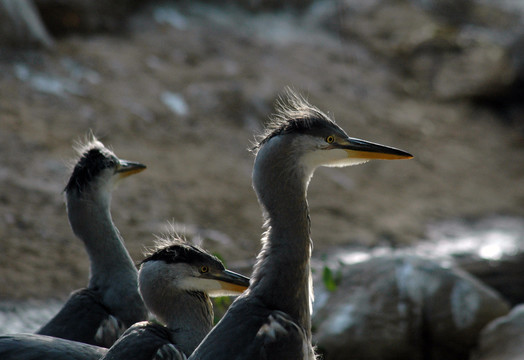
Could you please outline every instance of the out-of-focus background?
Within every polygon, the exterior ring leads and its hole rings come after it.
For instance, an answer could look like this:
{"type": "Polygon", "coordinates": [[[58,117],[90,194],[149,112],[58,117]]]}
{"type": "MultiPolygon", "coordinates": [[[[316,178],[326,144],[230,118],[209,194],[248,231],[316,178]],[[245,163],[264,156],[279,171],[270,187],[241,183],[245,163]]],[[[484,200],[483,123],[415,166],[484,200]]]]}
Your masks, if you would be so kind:
{"type": "Polygon", "coordinates": [[[369,359],[467,359],[473,351],[479,359],[491,359],[478,340],[484,326],[524,300],[524,276],[521,272],[524,224],[524,1],[451,0],[179,1],[0,0],[0,328],[3,332],[32,331],[52,315],[72,290],[86,285],[89,263],[81,242],[71,234],[62,193],[76,155],[71,146],[91,131],[120,157],[147,164],[148,170],[123,182],[113,195],[112,215],[134,260],[140,261],[144,250],[171,224],[182,234],[222,257],[230,268],[249,274],[258,250],[263,220],[251,183],[252,156],[248,150],[286,85],[292,87],[334,118],[352,136],[401,148],[415,155],[411,161],[374,162],[346,169],[318,169],[308,192],[311,216],[317,298],[314,322],[316,340],[326,359],[362,358],[369,359]],[[363,303],[377,305],[364,316],[354,316],[361,309],[351,302],[360,281],[367,292],[377,278],[386,281],[363,303]],[[450,329],[431,331],[436,303],[449,303],[450,329]],[[460,282],[441,286],[448,291],[438,296],[427,287],[441,271],[460,282]],[[390,310],[376,298],[391,298],[390,290],[398,301],[390,310]],[[372,319],[369,334],[359,321],[372,319]],[[375,329],[395,317],[383,333],[375,329]],[[486,301],[468,288],[489,294],[486,301]],[[425,275],[412,275],[421,267],[425,275]],[[485,304],[495,313],[486,315],[485,304]]]}

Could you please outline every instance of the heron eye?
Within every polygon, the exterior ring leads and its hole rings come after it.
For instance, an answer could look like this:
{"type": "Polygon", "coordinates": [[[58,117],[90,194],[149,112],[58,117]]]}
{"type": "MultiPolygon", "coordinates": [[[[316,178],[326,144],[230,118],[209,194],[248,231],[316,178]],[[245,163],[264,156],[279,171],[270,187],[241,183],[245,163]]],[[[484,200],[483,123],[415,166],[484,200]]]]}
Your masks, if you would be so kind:
{"type": "Polygon", "coordinates": [[[208,267],[204,265],[205,266],[201,266],[200,271],[202,273],[206,273],[210,270],[209,269],[208,267]]]}
{"type": "Polygon", "coordinates": [[[334,142],[335,141],[335,137],[332,135],[328,136],[327,136],[325,140],[328,144],[330,144],[334,142]]]}

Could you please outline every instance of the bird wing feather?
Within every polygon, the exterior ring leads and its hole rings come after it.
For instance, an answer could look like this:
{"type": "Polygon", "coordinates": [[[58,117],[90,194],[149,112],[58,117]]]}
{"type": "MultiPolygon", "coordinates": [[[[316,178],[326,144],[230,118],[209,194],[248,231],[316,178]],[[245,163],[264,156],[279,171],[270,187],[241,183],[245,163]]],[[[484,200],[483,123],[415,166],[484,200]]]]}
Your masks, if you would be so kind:
{"type": "Polygon", "coordinates": [[[101,297],[98,292],[87,288],[73,292],[66,303],[58,313],[45,325],[41,329],[37,331],[37,334],[46,335],[103,347],[109,347],[115,342],[125,329],[121,322],[111,314],[108,308],[104,305],[101,297]]]}
{"type": "Polygon", "coordinates": [[[185,354],[177,348],[173,341],[170,329],[162,325],[144,321],[135,324],[128,329],[124,333],[115,343],[101,360],[116,360],[120,359],[149,360],[186,360],[185,354]]]}
{"type": "Polygon", "coordinates": [[[304,330],[293,321],[290,316],[283,312],[279,311],[274,311],[268,317],[266,322],[260,328],[255,338],[255,342],[260,343],[261,355],[261,359],[308,359],[308,354],[309,348],[306,334],[304,330]]]}
{"type": "Polygon", "coordinates": [[[249,302],[236,303],[228,310],[229,316],[223,318],[190,357],[191,360],[230,360],[234,359],[265,360],[297,360],[314,359],[314,355],[307,339],[305,331],[288,315],[281,311],[271,310],[251,298],[249,302]],[[226,331],[228,336],[221,336],[226,331]]]}
{"type": "Polygon", "coordinates": [[[78,342],[43,335],[33,334],[15,334],[11,335],[4,335],[0,336],[0,359],[5,360],[98,360],[107,352],[106,348],[99,347],[78,342]]]}

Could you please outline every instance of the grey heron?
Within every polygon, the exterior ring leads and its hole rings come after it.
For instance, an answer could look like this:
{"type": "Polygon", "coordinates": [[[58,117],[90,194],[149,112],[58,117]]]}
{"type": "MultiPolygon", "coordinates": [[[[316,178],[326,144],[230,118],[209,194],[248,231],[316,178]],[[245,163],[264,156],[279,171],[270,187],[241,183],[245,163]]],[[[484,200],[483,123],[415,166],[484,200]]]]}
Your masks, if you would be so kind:
{"type": "Polygon", "coordinates": [[[100,346],[109,347],[132,324],[147,319],[148,314],[138,290],[137,270],[112,219],[110,211],[112,192],[116,184],[122,179],[142,171],[147,167],[142,164],[120,159],[93,136],[79,149],[80,157],[65,188],[65,194],[68,218],[73,232],[84,244],[90,260],[90,274],[88,286],[72,293],[60,311],[36,333],[100,346]]]}
{"type": "Polygon", "coordinates": [[[34,334],[17,334],[0,336],[0,359],[5,360],[57,360],[132,359],[136,360],[163,359],[186,359],[186,354],[190,354],[211,328],[213,323],[213,309],[209,296],[239,295],[249,286],[249,278],[225,269],[221,261],[201,248],[189,244],[179,239],[171,238],[144,259],[139,272],[139,285],[146,304],[160,323],[140,322],[130,327],[109,349],[53,337],[34,334]]]}
{"type": "Polygon", "coordinates": [[[202,249],[179,240],[170,240],[170,245],[161,247],[143,260],[139,274],[139,287],[147,307],[163,325],[150,322],[142,322],[131,326],[110,349],[103,359],[108,360],[128,359],[143,360],[156,358],[170,353],[172,358],[178,358],[172,354],[178,354],[189,356],[213,326],[213,307],[209,297],[239,295],[249,287],[249,278],[226,269],[220,260],[202,249]]]}
{"type": "Polygon", "coordinates": [[[262,240],[262,248],[257,258],[249,289],[235,300],[221,320],[206,337],[189,358],[194,360],[247,359],[315,359],[315,354],[311,342],[311,312],[312,290],[310,263],[312,244],[310,237],[310,223],[306,191],[315,169],[320,166],[343,167],[362,163],[372,159],[409,159],[413,156],[401,150],[350,137],[329,117],[300,96],[288,89],[286,97],[280,101],[278,111],[254,147],[255,157],[253,172],[253,186],[264,214],[267,230],[262,240]]]}

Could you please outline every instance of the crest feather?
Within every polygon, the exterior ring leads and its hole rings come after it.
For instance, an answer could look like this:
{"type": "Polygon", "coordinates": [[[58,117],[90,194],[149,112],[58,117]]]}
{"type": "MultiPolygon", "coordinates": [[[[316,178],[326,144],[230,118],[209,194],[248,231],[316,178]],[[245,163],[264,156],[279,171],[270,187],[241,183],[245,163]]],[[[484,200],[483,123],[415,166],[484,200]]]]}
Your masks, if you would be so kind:
{"type": "Polygon", "coordinates": [[[149,250],[145,257],[138,265],[142,264],[149,261],[161,260],[170,263],[177,263],[181,262],[192,263],[208,263],[213,262],[221,264],[217,266],[224,268],[221,262],[216,256],[210,254],[204,249],[196,245],[192,244],[184,238],[180,236],[175,232],[172,231],[161,235],[156,235],[155,244],[153,248],[149,250]]]}
{"type": "Polygon", "coordinates": [[[308,131],[319,126],[332,126],[338,128],[334,121],[326,114],[311,104],[301,95],[288,87],[278,99],[276,105],[276,113],[272,115],[263,133],[256,138],[252,151],[256,154],[261,147],[272,138],[279,135],[295,132],[300,133],[308,131]]]}
{"type": "Polygon", "coordinates": [[[64,190],[67,192],[76,190],[80,193],[86,189],[90,183],[99,173],[103,169],[110,166],[113,166],[115,159],[117,159],[116,155],[109,149],[90,132],[90,133],[86,135],[83,141],[81,140],[76,141],[73,147],[78,154],[78,158],[72,169],[72,174],[64,190]]]}

